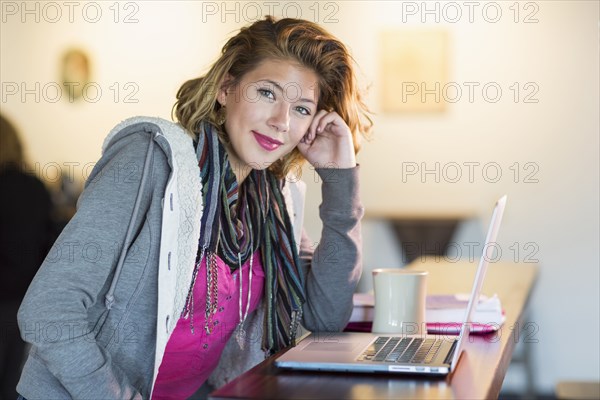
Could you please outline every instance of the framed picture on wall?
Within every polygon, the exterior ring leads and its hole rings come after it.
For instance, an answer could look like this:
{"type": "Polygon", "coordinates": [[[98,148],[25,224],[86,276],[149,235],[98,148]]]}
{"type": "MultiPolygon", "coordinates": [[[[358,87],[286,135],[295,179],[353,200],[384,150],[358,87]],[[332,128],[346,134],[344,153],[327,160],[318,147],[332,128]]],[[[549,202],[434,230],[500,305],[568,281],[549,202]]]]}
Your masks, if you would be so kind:
{"type": "Polygon", "coordinates": [[[445,99],[444,89],[448,79],[449,36],[447,31],[442,29],[418,29],[404,29],[386,30],[381,33],[381,105],[384,112],[399,113],[444,112],[448,103],[445,99]]]}
{"type": "Polygon", "coordinates": [[[61,73],[62,83],[68,96],[64,96],[71,102],[75,101],[82,97],[84,89],[89,82],[90,84],[90,61],[88,56],[82,49],[70,49],[65,52],[61,58],[61,73]]]}

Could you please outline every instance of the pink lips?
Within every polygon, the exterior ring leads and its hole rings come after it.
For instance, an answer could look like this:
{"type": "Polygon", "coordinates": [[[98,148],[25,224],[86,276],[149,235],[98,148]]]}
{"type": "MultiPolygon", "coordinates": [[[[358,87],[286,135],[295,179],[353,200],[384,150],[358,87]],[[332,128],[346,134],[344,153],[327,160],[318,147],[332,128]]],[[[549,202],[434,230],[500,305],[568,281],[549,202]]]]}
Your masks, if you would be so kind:
{"type": "Polygon", "coordinates": [[[261,134],[255,131],[252,131],[253,135],[254,135],[255,139],[261,147],[268,151],[273,151],[280,147],[283,143],[279,141],[269,137],[261,134]]]}

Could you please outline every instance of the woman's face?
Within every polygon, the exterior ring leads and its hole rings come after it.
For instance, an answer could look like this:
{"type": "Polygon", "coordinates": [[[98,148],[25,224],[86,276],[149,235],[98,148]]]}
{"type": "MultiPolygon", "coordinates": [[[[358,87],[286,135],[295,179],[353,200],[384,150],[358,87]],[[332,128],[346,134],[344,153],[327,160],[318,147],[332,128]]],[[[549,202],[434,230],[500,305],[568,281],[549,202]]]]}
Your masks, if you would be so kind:
{"type": "Polygon", "coordinates": [[[318,78],[315,72],[290,61],[274,60],[267,60],[245,75],[237,86],[223,89],[219,92],[218,99],[220,104],[226,106],[226,117],[225,128],[231,143],[228,153],[233,170],[240,182],[248,175],[251,169],[264,169],[293,150],[308,130],[317,111],[318,97],[318,78]]]}

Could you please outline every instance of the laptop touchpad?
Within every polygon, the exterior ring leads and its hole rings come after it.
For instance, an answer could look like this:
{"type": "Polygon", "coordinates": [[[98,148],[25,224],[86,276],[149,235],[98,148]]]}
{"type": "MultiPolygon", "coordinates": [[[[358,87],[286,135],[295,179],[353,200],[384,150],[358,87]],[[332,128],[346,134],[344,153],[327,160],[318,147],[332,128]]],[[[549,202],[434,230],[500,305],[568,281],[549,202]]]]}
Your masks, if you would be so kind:
{"type": "Polygon", "coordinates": [[[337,351],[348,352],[353,350],[357,345],[357,343],[343,342],[310,342],[302,351],[337,351]]]}

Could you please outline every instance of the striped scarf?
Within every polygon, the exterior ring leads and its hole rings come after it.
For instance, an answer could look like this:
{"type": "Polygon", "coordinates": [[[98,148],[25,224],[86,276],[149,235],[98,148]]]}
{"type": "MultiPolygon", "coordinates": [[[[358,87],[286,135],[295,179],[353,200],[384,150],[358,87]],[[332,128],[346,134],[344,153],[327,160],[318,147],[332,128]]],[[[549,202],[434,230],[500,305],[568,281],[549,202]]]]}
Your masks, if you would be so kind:
{"type": "Polygon", "coordinates": [[[202,216],[198,258],[205,254],[217,254],[233,271],[238,268],[238,253],[244,264],[256,250],[260,249],[265,278],[264,298],[267,306],[264,324],[266,333],[263,337],[262,348],[270,355],[285,347],[295,344],[297,328],[302,316],[302,306],[305,301],[304,284],[293,235],[293,230],[281,190],[283,181],[278,180],[269,170],[253,170],[245,180],[240,190],[225,149],[219,140],[215,128],[206,121],[199,125],[197,154],[203,190],[204,210],[202,216]]]}

